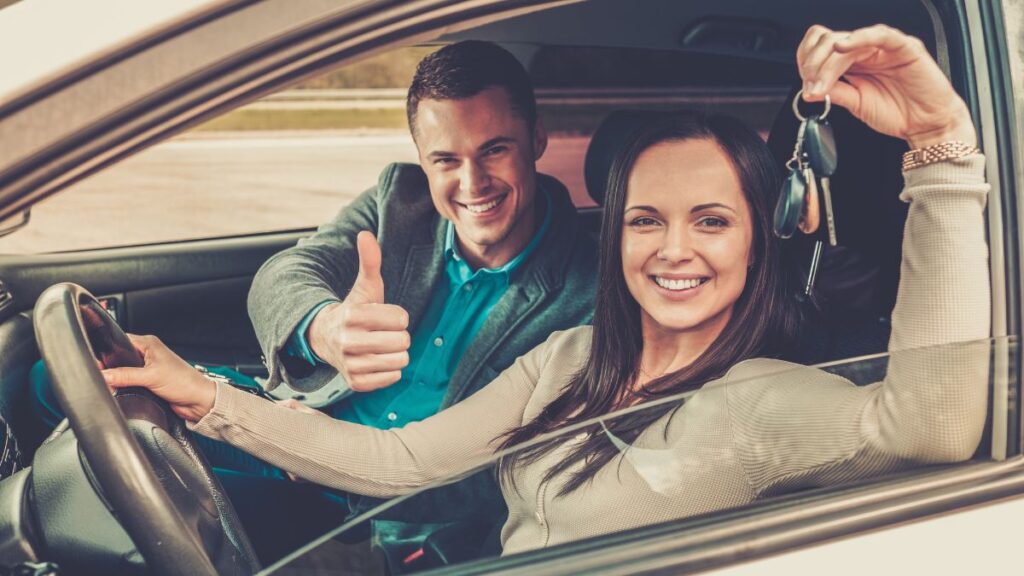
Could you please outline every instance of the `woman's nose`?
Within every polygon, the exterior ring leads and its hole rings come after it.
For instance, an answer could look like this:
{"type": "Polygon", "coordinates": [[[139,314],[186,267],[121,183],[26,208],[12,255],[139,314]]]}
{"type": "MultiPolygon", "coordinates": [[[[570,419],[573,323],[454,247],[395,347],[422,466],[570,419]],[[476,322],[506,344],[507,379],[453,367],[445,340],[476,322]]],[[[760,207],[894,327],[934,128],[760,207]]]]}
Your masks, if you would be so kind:
{"type": "Polygon", "coordinates": [[[694,253],[692,240],[689,235],[688,230],[684,227],[674,227],[670,226],[663,237],[663,242],[657,254],[658,259],[668,262],[682,262],[693,258],[694,253]]]}

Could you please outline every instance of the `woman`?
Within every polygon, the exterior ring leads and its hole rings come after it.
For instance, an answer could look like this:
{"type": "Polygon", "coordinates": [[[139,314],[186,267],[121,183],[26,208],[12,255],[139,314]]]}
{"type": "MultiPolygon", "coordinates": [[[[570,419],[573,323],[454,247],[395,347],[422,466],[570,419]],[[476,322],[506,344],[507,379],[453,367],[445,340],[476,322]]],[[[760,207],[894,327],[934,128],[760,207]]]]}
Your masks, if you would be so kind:
{"type": "Polygon", "coordinates": [[[281,407],[205,379],[152,337],[134,337],[147,366],[104,371],[111,387],[143,385],[167,400],[195,431],[257,453],[267,461],[315,483],[376,496],[397,495],[471,468],[501,449],[571,424],[654,398],[695,390],[685,403],[614,419],[608,428],[540,443],[501,462],[501,479],[510,514],[502,535],[504,552],[510,553],[747,503],[763,496],[812,485],[826,485],[923,464],[968,459],[977,445],[986,415],[987,348],[983,345],[912,349],[988,337],[987,253],[983,234],[986,187],[968,111],[919,41],[884,26],[843,33],[815,26],[808,31],[797,52],[807,100],[830,98],[882,133],[904,137],[912,147],[933,153],[908,167],[902,198],[910,202],[900,294],[893,316],[892,350],[911,350],[893,355],[885,381],[863,388],[819,371],[763,358],[791,327],[769,221],[766,189],[775,185],[769,156],[757,137],[728,120],[685,115],[641,131],[613,166],[602,238],[602,272],[594,326],[554,334],[473,397],[425,421],[386,432],[281,407]],[[952,280],[969,283],[970,290],[953,290],[952,280]]]}

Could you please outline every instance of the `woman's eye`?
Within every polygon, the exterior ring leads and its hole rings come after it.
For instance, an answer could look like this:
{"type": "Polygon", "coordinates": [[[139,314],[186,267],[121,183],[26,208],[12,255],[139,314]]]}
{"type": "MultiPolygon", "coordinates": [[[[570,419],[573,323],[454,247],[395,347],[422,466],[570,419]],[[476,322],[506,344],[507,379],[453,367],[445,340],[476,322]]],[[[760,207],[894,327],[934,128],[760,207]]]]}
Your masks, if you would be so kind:
{"type": "Polygon", "coordinates": [[[729,224],[729,222],[722,218],[713,216],[709,216],[701,219],[699,223],[702,227],[717,228],[727,227],[729,224]]]}
{"type": "Polygon", "coordinates": [[[658,221],[656,219],[649,217],[639,217],[630,221],[629,225],[633,227],[646,227],[658,225],[658,221]]]}

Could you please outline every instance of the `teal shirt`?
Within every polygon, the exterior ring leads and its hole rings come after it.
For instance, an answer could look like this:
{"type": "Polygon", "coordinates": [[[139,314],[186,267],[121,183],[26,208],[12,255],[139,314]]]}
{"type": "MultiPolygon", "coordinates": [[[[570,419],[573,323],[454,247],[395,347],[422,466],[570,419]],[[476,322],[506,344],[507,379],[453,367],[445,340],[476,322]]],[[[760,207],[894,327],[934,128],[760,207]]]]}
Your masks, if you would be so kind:
{"type": "MultiPolygon", "coordinates": [[[[473,270],[459,253],[452,223],[447,223],[445,244],[446,282],[440,283],[413,335],[409,352],[410,364],[403,370],[400,381],[388,387],[365,393],[356,393],[328,409],[332,416],[343,420],[386,429],[425,419],[437,412],[446,394],[449,381],[465,351],[483,325],[490,312],[508,289],[511,275],[533,252],[550,225],[551,214],[549,197],[542,189],[540,196],[545,203],[545,217],[537,232],[523,251],[508,263],[498,268],[473,270]]],[[[288,345],[288,353],[305,358],[313,363],[317,360],[305,340],[306,328],[325,303],[312,310],[297,328],[288,345]]]]}

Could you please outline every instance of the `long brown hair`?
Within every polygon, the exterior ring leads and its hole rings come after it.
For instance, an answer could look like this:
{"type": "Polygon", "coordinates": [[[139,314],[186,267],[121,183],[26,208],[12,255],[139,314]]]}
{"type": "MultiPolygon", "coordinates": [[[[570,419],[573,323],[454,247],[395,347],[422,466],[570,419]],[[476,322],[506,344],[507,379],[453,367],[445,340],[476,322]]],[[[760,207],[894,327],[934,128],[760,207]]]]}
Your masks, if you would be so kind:
{"type": "MultiPolygon", "coordinates": [[[[535,419],[505,434],[501,449],[506,449],[563,427],[593,419],[623,407],[622,402],[638,375],[642,343],[639,305],[629,291],[623,277],[621,254],[622,230],[628,178],[640,153],[661,142],[705,139],[717,142],[732,160],[753,217],[752,247],[753,263],[746,284],[733,309],[731,319],[716,340],[692,364],[648,383],[636,394],[645,402],[691,391],[716,378],[741,360],[761,356],[777,356],[787,352],[796,331],[798,314],[788,288],[789,282],[780,263],[779,243],[772,233],[771,207],[778,192],[779,178],[774,159],[761,138],[735,118],[681,111],[651,119],[635,130],[612,163],[602,224],[597,296],[589,358],[558,395],[535,419]]],[[[589,480],[619,453],[606,434],[592,434],[545,474],[545,482],[583,461],[584,466],[561,488],[560,495],[568,494],[589,480]]],[[[670,402],[624,415],[606,424],[608,431],[629,445],[655,421],[680,407],[680,403],[670,402]]],[[[499,461],[500,476],[514,485],[513,471],[516,466],[534,462],[563,443],[563,437],[533,445],[499,461]]]]}

